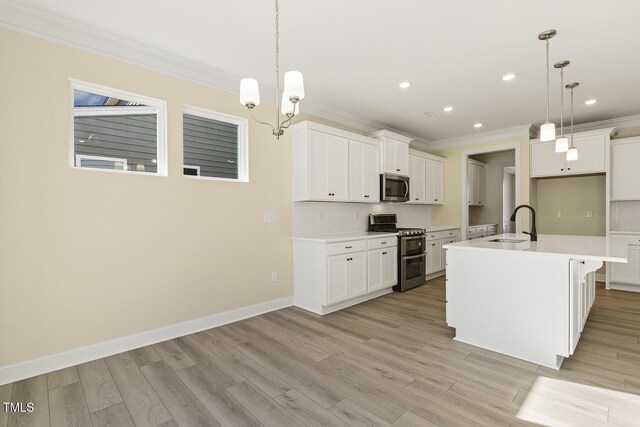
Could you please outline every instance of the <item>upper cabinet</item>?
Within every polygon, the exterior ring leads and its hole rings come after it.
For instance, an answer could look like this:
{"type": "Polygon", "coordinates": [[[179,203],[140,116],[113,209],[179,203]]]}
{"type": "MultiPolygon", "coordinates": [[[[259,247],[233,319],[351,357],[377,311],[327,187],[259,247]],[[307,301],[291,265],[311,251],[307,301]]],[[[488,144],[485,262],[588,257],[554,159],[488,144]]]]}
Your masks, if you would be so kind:
{"type": "Polygon", "coordinates": [[[382,168],[382,172],[387,173],[409,176],[409,148],[410,138],[384,130],[382,130],[369,135],[381,141],[383,145],[382,168]]]}
{"type": "Polygon", "coordinates": [[[531,177],[549,177],[554,176],[602,173],[607,171],[608,148],[614,128],[609,128],[593,131],[582,132],[574,134],[574,145],[578,150],[578,160],[572,161],[566,161],[566,153],[555,153],[555,141],[543,142],[536,140],[531,140],[531,177]]]}
{"type": "Polygon", "coordinates": [[[472,159],[468,159],[467,164],[467,183],[468,205],[471,206],[483,206],[485,199],[485,164],[472,159]]]}
{"type": "Polygon", "coordinates": [[[640,169],[639,165],[640,157],[640,137],[618,139],[611,142],[611,201],[640,200],[640,169]]]}
{"type": "Polygon", "coordinates": [[[416,150],[410,150],[409,155],[410,198],[409,203],[418,204],[443,204],[444,202],[444,158],[436,156],[416,150]]]}
{"type": "Polygon", "coordinates": [[[308,121],[304,121],[291,127],[292,135],[293,201],[301,201],[378,202],[380,193],[379,188],[381,145],[377,140],[308,121]]]}

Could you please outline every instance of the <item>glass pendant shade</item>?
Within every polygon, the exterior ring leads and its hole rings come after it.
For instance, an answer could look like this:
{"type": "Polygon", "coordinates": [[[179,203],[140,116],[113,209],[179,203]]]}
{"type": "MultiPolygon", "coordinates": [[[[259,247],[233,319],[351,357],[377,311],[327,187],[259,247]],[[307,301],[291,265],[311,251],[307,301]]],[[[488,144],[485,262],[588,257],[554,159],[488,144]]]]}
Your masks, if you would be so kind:
{"type": "Polygon", "coordinates": [[[552,141],[556,139],[555,124],[553,123],[546,122],[541,126],[540,133],[540,141],[552,141]]]}
{"type": "Polygon", "coordinates": [[[569,161],[573,161],[578,160],[578,152],[577,148],[573,147],[569,148],[566,154],[566,160],[569,161]]]}
{"type": "Polygon", "coordinates": [[[304,88],[303,77],[301,72],[297,71],[289,71],[285,73],[284,80],[284,92],[290,97],[298,98],[299,100],[303,99],[305,95],[304,88]]]}
{"type": "Polygon", "coordinates": [[[569,147],[569,141],[567,137],[563,136],[562,136],[557,139],[556,140],[555,148],[555,152],[559,153],[563,153],[568,151],[569,147]]]}
{"type": "Polygon", "coordinates": [[[256,106],[260,104],[259,90],[259,86],[257,80],[250,78],[242,78],[240,84],[240,103],[245,106],[250,105],[256,106]]]}
{"type": "Polygon", "coordinates": [[[298,102],[294,104],[288,99],[290,98],[288,94],[284,93],[283,92],[282,101],[281,111],[283,115],[293,114],[298,115],[299,113],[299,107],[300,103],[298,102]]]}

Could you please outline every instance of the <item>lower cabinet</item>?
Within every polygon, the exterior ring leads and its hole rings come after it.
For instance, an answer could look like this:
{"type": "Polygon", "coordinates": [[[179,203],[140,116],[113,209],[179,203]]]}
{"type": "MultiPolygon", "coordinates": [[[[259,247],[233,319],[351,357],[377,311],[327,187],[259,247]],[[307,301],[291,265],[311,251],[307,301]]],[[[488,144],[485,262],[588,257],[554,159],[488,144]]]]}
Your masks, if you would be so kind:
{"type": "Polygon", "coordinates": [[[397,283],[398,273],[397,269],[398,265],[397,251],[397,247],[373,250],[368,252],[368,291],[373,291],[390,287],[397,283]]]}
{"type": "Polygon", "coordinates": [[[294,305],[322,315],[392,292],[392,287],[397,284],[398,274],[398,256],[397,237],[394,233],[380,237],[376,236],[357,240],[350,240],[331,242],[321,239],[293,238],[293,258],[294,305]]]}
{"type": "Polygon", "coordinates": [[[362,295],[367,292],[367,276],[365,252],[357,252],[328,257],[328,288],[327,286],[328,294],[327,302],[331,304],[362,295]]]}
{"type": "Polygon", "coordinates": [[[443,269],[442,246],[441,240],[437,240],[433,241],[426,241],[426,251],[427,255],[426,260],[427,264],[426,269],[426,274],[428,275],[434,273],[443,269]]]}
{"type": "Polygon", "coordinates": [[[636,235],[629,235],[628,238],[629,242],[628,251],[628,263],[609,263],[607,268],[610,268],[610,287],[614,289],[635,290],[640,291],[640,236],[636,235]],[[617,285],[623,285],[621,287],[617,285]]]}

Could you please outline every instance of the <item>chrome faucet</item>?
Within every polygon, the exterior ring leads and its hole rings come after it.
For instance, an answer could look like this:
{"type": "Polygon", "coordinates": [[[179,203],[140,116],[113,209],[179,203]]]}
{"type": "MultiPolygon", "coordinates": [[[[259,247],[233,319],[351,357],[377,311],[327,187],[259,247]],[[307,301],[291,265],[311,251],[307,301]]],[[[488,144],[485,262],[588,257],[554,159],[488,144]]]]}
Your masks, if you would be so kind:
{"type": "Polygon", "coordinates": [[[514,210],[510,218],[510,221],[514,222],[516,218],[516,214],[519,209],[524,208],[528,208],[532,213],[532,224],[531,231],[529,232],[524,232],[525,234],[529,234],[531,237],[531,241],[537,241],[536,222],[536,217],[535,210],[532,206],[528,205],[518,205],[514,210]]]}

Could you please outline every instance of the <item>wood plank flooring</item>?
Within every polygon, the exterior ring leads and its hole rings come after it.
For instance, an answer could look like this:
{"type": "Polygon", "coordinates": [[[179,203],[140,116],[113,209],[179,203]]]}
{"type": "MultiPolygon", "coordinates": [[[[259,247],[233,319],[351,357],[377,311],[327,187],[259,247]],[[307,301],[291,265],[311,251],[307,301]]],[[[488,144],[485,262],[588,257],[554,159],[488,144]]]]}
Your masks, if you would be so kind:
{"type": "Polygon", "coordinates": [[[560,372],[451,340],[455,332],[446,326],[444,278],[438,278],[419,288],[402,294],[394,293],[323,317],[292,307],[231,324],[0,387],[2,401],[33,402],[36,409],[34,413],[7,413],[0,409],[0,427],[27,426],[276,426],[492,426],[537,425],[578,426],[587,425],[640,426],[640,294],[604,290],[598,286],[596,301],[574,356],[565,361],[560,372]]]}

